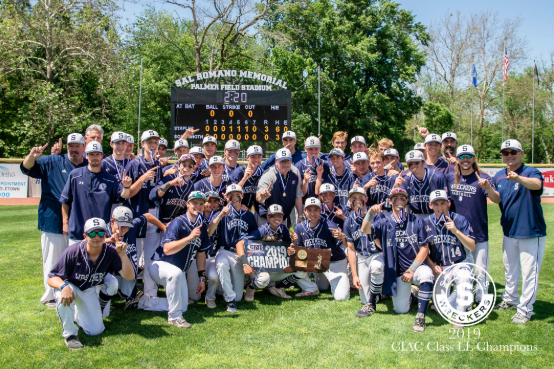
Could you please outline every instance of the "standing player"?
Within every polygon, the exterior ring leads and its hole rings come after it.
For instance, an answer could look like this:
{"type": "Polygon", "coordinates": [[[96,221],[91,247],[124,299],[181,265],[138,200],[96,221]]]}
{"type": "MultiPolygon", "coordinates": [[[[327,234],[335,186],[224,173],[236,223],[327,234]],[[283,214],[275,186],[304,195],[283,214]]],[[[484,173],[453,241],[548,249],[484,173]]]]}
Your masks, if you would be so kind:
{"type": "Polygon", "coordinates": [[[167,153],[168,142],[165,138],[160,138],[159,142],[158,151],[156,158],[160,163],[162,171],[163,172],[165,168],[167,168],[171,167],[168,163],[169,158],[164,157],[167,153]]]}
{"type": "MultiPolygon", "coordinates": [[[[123,171],[126,167],[128,161],[125,157],[125,153],[128,145],[127,138],[127,134],[118,131],[113,133],[112,132],[110,143],[113,151],[111,156],[104,158],[101,163],[101,168],[116,178],[118,182],[122,182],[123,171]]],[[[112,210],[120,203],[116,201],[112,206],[112,210]]]]}
{"type": "MultiPolygon", "coordinates": [[[[299,148],[295,146],[297,142],[296,135],[293,131],[286,131],[282,137],[283,149],[288,149],[290,153],[292,163],[294,165],[303,159],[307,157],[305,153],[299,150],[299,148]]],[[[269,168],[275,165],[276,157],[277,152],[262,163],[262,169],[264,172],[269,168]]]]}
{"type": "Polygon", "coordinates": [[[233,139],[226,142],[225,145],[224,150],[225,166],[223,174],[223,181],[230,181],[231,173],[241,165],[237,165],[237,160],[240,154],[240,143],[236,140],[233,139]]]}
{"type": "MultiPolygon", "coordinates": [[[[43,275],[45,292],[39,301],[49,307],[55,307],[54,290],[48,284],[48,274],[62,253],[68,246],[68,240],[63,230],[62,206],[59,199],[70,173],[75,169],[88,165],[88,161],[82,157],[85,150],[85,142],[83,136],[78,133],[69,134],[66,141],[68,153],[64,155],[51,155],[42,157],[42,153],[48,144],[41,147],[34,147],[20,165],[20,170],[27,175],[41,180],[41,198],[38,209],[38,228],[41,232],[41,243],[43,263],[43,275]]],[[[62,145],[60,138],[59,148],[61,153],[62,145]]]]}
{"type": "MultiPolygon", "coordinates": [[[[218,242],[219,238],[218,227],[209,236],[210,247],[206,252],[206,265],[207,287],[205,297],[205,302],[208,308],[216,308],[215,300],[216,298],[216,292],[220,284],[215,259],[218,249],[218,242]]],[[[221,200],[218,194],[213,191],[209,191],[205,194],[207,201],[204,206],[203,219],[208,228],[215,217],[220,211],[226,215],[230,212],[229,207],[221,208],[221,200]]]]}
{"type": "Polygon", "coordinates": [[[442,140],[440,136],[436,134],[428,134],[425,139],[425,146],[427,154],[425,165],[425,168],[432,169],[439,171],[445,175],[451,172],[453,172],[454,168],[441,154],[441,144],[442,140]]]}
{"type": "Polygon", "coordinates": [[[385,168],[384,161],[385,155],[379,151],[373,150],[370,155],[370,165],[373,171],[367,174],[363,179],[361,183],[367,194],[367,205],[370,207],[377,204],[385,203],[382,210],[389,212],[391,211],[391,206],[387,202],[388,196],[394,185],[396,179],[398,175],[389,176],[385,168]]]}
{"type": "Polygon", "coordinates": [[[381,213],[381,205],[374,205],[366,215],[362,224],[362,232],[370,235],[374,233],[375,244],[383,250],[384,270],[384,283],[382,291],[383,294],[392,296],[394,311],[399,314],[403,314],[409,311],[411,303],[411,284],[419,285],[418,304],[418,311],[413,328],[413,332],[421,332],[425,330],[425,316],[432,294],[434,279],[432,270],[424,263],[429,252],[429,243],[431,236],[425,229],[424,221],[407,212],[408,194],[403,188],[396,188],[391,191],[389,201],[392,205],[392,213],[384,218],[372,223],[372,215],[381,213]]]}
{"type": "Polygon", "coordinates": [[[202,147],[203,150],[205,155],[205,161],[209,162],[212,157],[215,156],[217,148],[217,140],[212,136],[205,136],[203,140],[202,147]]]}
{"type": "Polygon", "coordinates": [[[249,209],[251,209],[253,205],[257,214],[258,211],[258,204],[256,201],[256,193],[258,188],[258,184],[263,172],[261,168],[262,154],[262,147],[254,145],[247,148],[247,160],[248,164],[245,166],[239,166],[231,173],[230,182],[237,184],[243,189],[244,195],[242,201],[243,206],[244,205],[249,209]]]}
{"type": "Polygon", "coordinates": [[[365,152],[359,152],[354,154],[352,160],[353,164],[352,166],[354,169],[352,173],[356,182],[357,180],[358,184],[363,183],[363,179],[369,172],[370,174],[371,169],[369,165],[369,158],[365,152]]]}
{"type": "MultiPolygon", "coordinates": [[[[347,143],[348,134],[346,132],[342,131],[338,131],[333,134],[333,137],[331,143],[334,148],[335,149],[339,149],[344,153],[347,143]]],[[[325,160],[328,161],[328,165],[330,166],[331,164],[329,159],[331,154],[330,153],[328,154],[322,154],[320,157],[321,160],[325,160]]],[[[344,155],[345,160],[349,160],[351,159],[350,155],[344,155]]]]}
{"type": "Polygon", "coordinates": [[[424,156],[426,159],[426,151],[425,144],[423,143],[416,143],[414,147],[414,150],[420,151],[424,156]]]}
{"type": "Polygon", "coordinates": [[[398,151],[394,148],[390,148],[383,152],[384,156],[384,161],[385,169],[392,175],[398,173],[402,173],[404,170],[403,164],[401,163],[398,151]]]}
{"type": "Polygon", "coordinates": [[[85,131],[85,142],[87,146],[90,142],[91,142],[95,141],[101,144],[103,139],[104,132],[101,126],[100,126],[96,124],[91,124],[93,125],[88,126],[85,131]]]}
{"type": "Polygon", "coordinates": [[[428,218],[433,212],[429,205],[429,195],[432,191],[439,190],[447,190],[447,186],[446,179],[443,174],[435,170],[425,168],[424,163],[425,163],[423,155],[421,152],[413,150],[406,154],[406,160],[408,169],[412,174],[408,177],[399,176],[395,182],[394,187],[402,187],[407,193],[409,197],[409,205],[414,215],[420,218],[428,218]]]}
{"type": "Polygon", "coordinates": [[[304,147],[306,151],[307,157],[295,164],[296,167],[300,173],[302,182],[303,201],[309,197],[313,197],[316,196],[316,179],[321,171],[321,178],[326,178],[329,173],[329,167],[325,161],[318,159],[321,148],[320,140],[317,137],[311,136],[306,139],[304,147]]]}
{"type": "Polygon", "coordinates": [[[546,238],[546,227],[541,202],[544,178],[538,169],[526,166],[522,161],[524,152],[520,143],[516,140],[511,139],[502,143],[501,153],[507,168],[499,171],[492,180],[495,190],[491,191],[485,182],[485,186],[492,201],[500,205],[501,215],[501,223],[504,235],[503,244],[503,257],[505,270],[506,284],[505,291],[502,296],[503,301],[494,308],[501,310],[517,308],[517,312],[512,318],[512,323],[526,323],[530,320],[533,313],[533,305],[536,299],[538,291],[539,274],[544,254],[546,238]],[[518,295],[518,288],[521,277],[523,277],[521,298],[518,295]]]}
{"type": "Polygon", "coordinates": [[[184,319],[182,314],[187,311],[189,299],[197,302],[205,288],[206,279],[205,266],[206,257],[205,252],[209,247],[207,228],[202,219],[202,213],[206,197],[201,193],[196,191],[189,194],[187,205],[187,213],[178,217],[171,222],[164,234],[161,245],[156,249],[155,260],[149,267],[149,273],[156,283],[165,287],[167,298],[152,298],[140,299],[139,308],[150,311],[168,311],[168,323],[182,329],[191,328],[190,324],[184,319]],[[196,259],[196,263],[192,262],[196,259]]]}
{"type": "MultiPolygon", "coordinates": [[[[187,140],[180,139],[175,141],[174,146],[174,153],[178,161],[172,165],[169,165],[163,168],[163,175],[165,176],[171,174],[175,174],[179,173],[179,160],[184,154],[188,154],[190,150],[189,149],[187,140]]],[[[185,200],[186,202],[186,197],[185,200]]]]}
{"type": "Polygon", "coordinates": [[[442,143],[443,155],[446,160],[452,165],[456,165],[456,160],[455,156],[458,146],[457,136],[456,133],[451,132],[447,132],[442,135],[442,143]]]}
{"type": "Polygon", "coordinates": [[[337,199],[343,209],[347,207],[348,203],[348,194],[354,183],[355,179],[349,167],[344,165],[345,161],[345,153],[340,149],[333,149],[329,154],[329,160],[331,164],[329,173],[327,177],[323,179],[323,170],[317,171],[316,189],[319,189],[323,183],[328,183],[333,185],[336,190],[337,199]]]}
{"type": "Polygon", "coordinates": [[[84,225],[84,240],[68,247],[59,258],[49,274],[48,284],[55,290],[57,312],[63,327],[63,337],[68,348],[74,350],[84,348],[77,337],[78,327],[73,323],[75,322],[89,335],[98,335],[104,331],[103,315],[109,315],[109,303],[112,297],[117,291],[118,284],[116,279],[108,273],[117,273],[127,280],[134,280],[134,269],[126,254],[126,244],[118,239],[114,248],[104,243],[106,230],[106,224],[102,218],[90,218],[84,225]],[[98,294],[96,286],[102,286],[98,294]]]}
{"type": "MultiPolygon", "coordinates": [[[[362,136],[355,136],[351,139],[351,143],[350,148],[354,157],[354,154],[359,153],[365,153],[367,157],[369,153],[369,149],[367,147],[366,141],[364,137],[362,136]]],[[[346,160],[346,164],[350,166],[354,165],[353,164],[353,160],[346,160]]],[[[353,168],[350,169],[353,170],[353,168]]]]}
{"type": "Polygon", "coordinates": [[[101,168],[103,154],[101,145],[95,141],[91,141],[86,148],[86,154],[88,162],[88,166],[75,169],[70,174],[59,200],[62,204],[63,225],[64,233],[68,235],[70,245],[83,240],[83,228],[86,220],[97,217],[109,222],[111,214],[112,204],[122,198],[130,198],[131,178],[125,175],[125,169],[122,174],[122,181],[120,182],[113,176],[101,168]]]}
{"type": "Polygon", "coordinates": [[[222,157],[218,156],[212,156],[209,161],[209,169],[211,173],[209,177],[196,182],[194,185],[194,191],[199,191],[205,193],[209,191],[214,191],[223,199],[226,188],[230,183],[230,182],[223,179],[223,174],[225,166],[225,163],[222,157]]]}

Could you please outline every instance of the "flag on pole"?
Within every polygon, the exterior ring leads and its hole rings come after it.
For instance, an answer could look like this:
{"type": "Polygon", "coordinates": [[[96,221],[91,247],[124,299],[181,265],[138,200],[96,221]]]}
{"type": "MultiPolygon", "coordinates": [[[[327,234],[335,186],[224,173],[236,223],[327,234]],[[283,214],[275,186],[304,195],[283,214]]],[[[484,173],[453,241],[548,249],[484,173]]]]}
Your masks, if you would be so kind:
{"type": "Polygon", "coordinates": [[[536,61],[534,61],[534,69],[533,74],[534,72],[534,77],[538,78],[537,79],[537,85],[540,86],[540,80],[538,70],[536,65],[536,61]]]}
{"type": "Polygon", "coordinates": [[[475,64],[473,63],[472,80],[473,85],[476,87],[477,87],[477,74],[475,64]]]}
{"type": "Polygon", "coordinates": [[[503,71],[504,79],[504,83],[507,81],[508,75],[509,61],[507,53],[507,51],[505,48],[504,68],[504,73],[503,71]]]}

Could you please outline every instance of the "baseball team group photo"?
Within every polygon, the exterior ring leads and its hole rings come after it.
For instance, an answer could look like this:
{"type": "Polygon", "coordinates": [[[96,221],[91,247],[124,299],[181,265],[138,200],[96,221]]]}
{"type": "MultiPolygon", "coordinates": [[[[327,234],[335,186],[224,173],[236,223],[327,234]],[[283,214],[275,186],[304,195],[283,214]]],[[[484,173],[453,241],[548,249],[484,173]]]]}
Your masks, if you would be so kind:
{"type": "MultiPolygon", "coordinates": [[[[522,15],[513,15],[519,4],[496,10],[474,2],[455,11],[431,8],[431,2],[347,1],[256,2],[227,0],[197,3],[188,1],[136,2],[39,0],[26,3],[7,1],[0,5],[0,144],[0,282],[5,292],[1,314],[1,367],[431,367],[550,367],[554,354],[550,342],[554,332],[554,242],[549,234],[554,221],[554,48],[528,40],[536,31],[522,15]]],[[[524,13],[539,25],[547,21],[540,15],[524,13]]]]}

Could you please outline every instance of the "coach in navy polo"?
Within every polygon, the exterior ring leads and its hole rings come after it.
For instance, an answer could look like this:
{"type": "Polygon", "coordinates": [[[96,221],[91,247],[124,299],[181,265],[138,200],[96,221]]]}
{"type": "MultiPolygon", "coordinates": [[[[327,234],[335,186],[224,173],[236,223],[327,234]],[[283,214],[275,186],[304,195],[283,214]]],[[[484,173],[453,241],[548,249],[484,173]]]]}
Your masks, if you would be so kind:
{"type": "Polygon", "coordinates": [[[62,206],[59,199],[71,171],[88,164],[87,160],[82,157],[85,150],[85,141],[82,135],[78,133],[73,133],[67,136],[67,145],[68,153],[64,155],[52,155],[41,157],[44,150],[48,145],[33,148],[20,165],[22,173],[41,180],[41,199],[38,209],[38,228],[41,232],[41,242],[43,261],[43,272],[45,291],[40,301],[50,307],[55,308],[54,291],[47,283],[49,272],[61,254],[68,246],[68,238],[63,234],[62,219],[62,206]]]}
{"type": "Polygon", "coordinates": [[[543,177],[538,169],[524,165],[522,161],[524,152],[520,143],[516,140],[506,140],[501,147],[501,154],[508,169],[499,170],[493,179],[492,185],[497,191],[488,191],[489,197],[492,201],[500,205],[501,215],[501,223],[504,235],[503,244],[503,257],[505,270],[506,284],[505,291],[502,296],[503,301],[494,308],[501,310],[517,308],[517,312],[512,318],[512,323],[527,323],[533,314],[533,305],[536,299],[538,291],[539,274],[545,250],[546,236],[546,227],[540,197],[543,192],[543,177]],[[521,298],[518,294],[518,285],[523,277],[521,298]]]}
{"type": "Polygon", "coordinates": [[[95,141],[91,141],[86,148],[86,154],[89,166],[78,168],[71,172],[60,198],[62,203],[63,225],[64,232],[69,238],[70,245],[83,239],[83,228],[86,220],[95,217],[101,218],[106,222],[110,222],[112,204],[120,199],[118,197],[126,198],[130,196],[130,187],[132,180],[123,173],[122,188],[115,177],[100,167],[103,155],[101,145],[95,141]]]}

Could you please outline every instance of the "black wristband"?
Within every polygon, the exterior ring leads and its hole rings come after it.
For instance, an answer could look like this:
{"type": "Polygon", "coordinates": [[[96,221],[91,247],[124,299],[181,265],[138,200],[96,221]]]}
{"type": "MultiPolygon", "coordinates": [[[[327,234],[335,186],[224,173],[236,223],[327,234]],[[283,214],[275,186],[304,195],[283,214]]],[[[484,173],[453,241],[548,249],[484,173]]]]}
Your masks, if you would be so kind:
{"type": "Polygon", "coordinates": [[[131,186],[127,187],[124,186],[124,189],[130,189],[131,186]]]}
{"type": "Polygon", "coordinates": [[[205,270],[199,270],[198,273],[198,277],[205,277],[206,275],[206,274],[205,270]]]}
{"type": "Polygon", "coordinates": [[[240,258],[244,266],[245,265],[249,265],[246,255],[245,254],[240,257],[240,258]]]}

